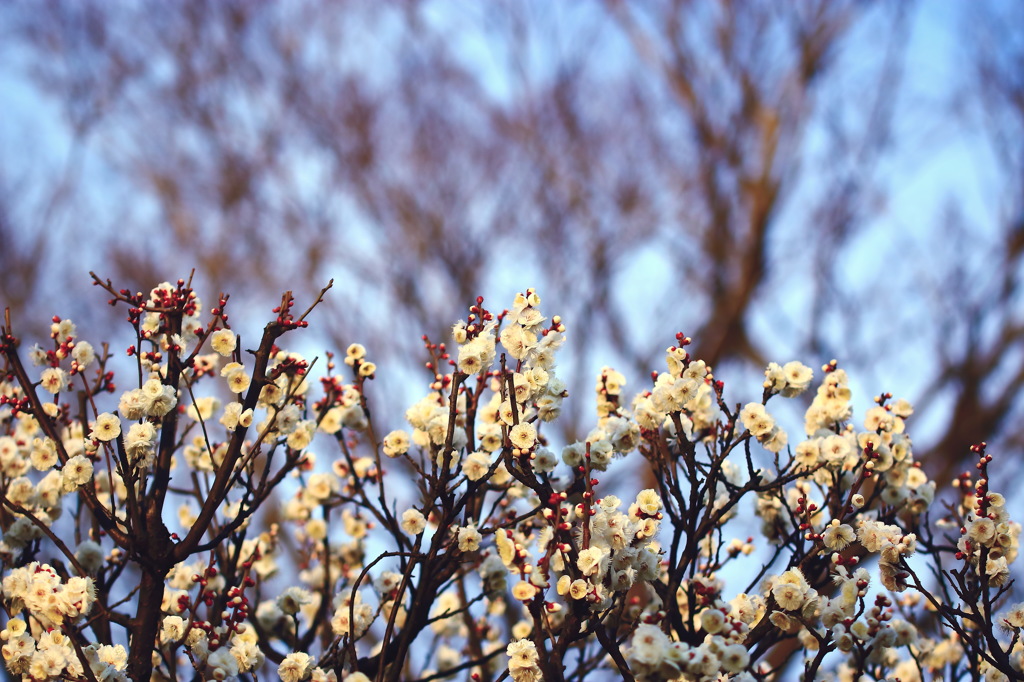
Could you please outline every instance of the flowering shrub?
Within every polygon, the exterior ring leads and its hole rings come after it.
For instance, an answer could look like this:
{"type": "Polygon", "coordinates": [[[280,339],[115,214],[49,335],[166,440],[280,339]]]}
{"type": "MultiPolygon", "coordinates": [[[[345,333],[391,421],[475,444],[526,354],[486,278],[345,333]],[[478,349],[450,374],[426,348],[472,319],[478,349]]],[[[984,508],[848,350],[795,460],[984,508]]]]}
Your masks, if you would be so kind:
{"type": "Polygon", "coordinates": [[[905,425],[914,411],[908,403],[882,394],[860,420],[854,418],[846,373],[833,360],[818,381],[802,363],[770,364],[757,402],[731,404],[712,369],[689,355],[681,333],[647,386],[630,399],[622,374],[606,368],[596,382],[597,413],[592,432],[556,453],[549,437],[567,395],[555,362],[566,331],[560,317],[545,318],[531,289],[498,315],[477,302],[453,329],[455,349],[424,339],[430,387],[400,419],[372,415],[367,393],[377,370],[363,346],[352,344],[339,368],[330,355],[315,380],[313,362],[279,344],[308,323],[287,293],[254,350],[245,350],[229,323],[226,295],[208,310],[184,280],[138,295],[95,279],[126,312],[135,337],[128,391],[116,388],[112,354],[79,338],[71,320],[54,318],[50,345],[23,350],[7,318],[0,343],[5,366],[0,387],[0,503],[4,662],[24,680],[229,679],[337,680],[496,679],[758,680],[787,675],[808,679],[1020,679],[1024,604],[1008,604],[1021,527],[1008,517],[1004,497],[989,487],[990,455],[978,444],[976,476],[963,474],[943,505],[916,459],[905,425]],[[647,462],[658,485],[620,500],[601,479],[618,458],[647,462]],[[799,399],[814,386],[799,436],[782,429],[774,405],[799,399]]]}

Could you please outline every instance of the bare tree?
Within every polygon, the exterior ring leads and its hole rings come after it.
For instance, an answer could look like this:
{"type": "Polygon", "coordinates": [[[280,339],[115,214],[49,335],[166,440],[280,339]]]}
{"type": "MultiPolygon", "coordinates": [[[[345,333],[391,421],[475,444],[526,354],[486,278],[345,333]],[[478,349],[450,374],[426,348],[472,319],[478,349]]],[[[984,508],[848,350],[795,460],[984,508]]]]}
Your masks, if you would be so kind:
{"type": "Polygon", "coordinates": [[[971,69],[965,76],[966,101],[958,96],[951,108],[972,127],[983,132],[982,139],[995,162],[998,180],[989,189],[990,217],[967,216],[954,205],[947,213],[944,261],[948,265],[936,285],[936,296],[944,304],[936,306],[938,371],[924,396],[945,398],[953,404],[945,408],[957,416],[955,427],[952,423],[936,444],[932,467],[940,478],[953,475],[966,446],[982,432],[1001,434],[1006,447],[1019,454],[1024,446],[1020,431],[1012,427],[1024,413],[1020,398],[1024,383],[1024,320],[1021,303],[1024,272],[1024,39],[1020,29],[1024,15],[1016,5],[985,14],[977,24],[965,49],[971,69]]]}

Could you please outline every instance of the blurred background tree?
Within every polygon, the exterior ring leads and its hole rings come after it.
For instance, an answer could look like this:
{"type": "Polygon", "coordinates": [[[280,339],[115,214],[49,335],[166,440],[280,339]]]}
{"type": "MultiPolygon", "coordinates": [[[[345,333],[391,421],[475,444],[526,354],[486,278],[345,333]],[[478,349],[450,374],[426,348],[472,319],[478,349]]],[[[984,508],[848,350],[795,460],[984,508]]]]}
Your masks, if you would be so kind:
{"type": "Polygon", "coordinates": [[[547,313],[560,312],[569,324],[572,425],[564,438],[578,439],[592,427],[592,385],[597,367],[612,360],[638,387],[679,330],[722,377],[760,372],[767,360],[839,361],[871,379],[861,397],[907,385],[923,420],[933,473],[949,479],[973,441],[1020,451],[1024,342],[1020,287],[1024,241],[1024,22],[990,3],[940,7],[856,0],[584,2],[268,2],[229,0],[222,2],[7,2],[1,9],[5,127],[0,171],[0,296],[26,337],[56,313],[101,325],[87,270],[142,290],[195,268],[200,291],[232,293],[236,310],[274,305],[285,288],[310,297],[332,276],[337,283],[319,317],[324,347],[365,342],[394,388],[421,360],[419,335],[446,341],[449,324],[481,292],[499,308],[526,286],[539,287],[547,313]],[[961,194],[932,176],[941,167],[969,188],[961,194]]]}

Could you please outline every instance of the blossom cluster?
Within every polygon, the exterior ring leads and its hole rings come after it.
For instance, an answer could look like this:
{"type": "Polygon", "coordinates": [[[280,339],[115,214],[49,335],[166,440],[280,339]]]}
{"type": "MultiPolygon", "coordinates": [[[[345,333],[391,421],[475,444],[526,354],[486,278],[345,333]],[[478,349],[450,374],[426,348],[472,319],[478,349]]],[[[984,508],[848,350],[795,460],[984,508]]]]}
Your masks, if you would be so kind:
{"type": "Polygon", "coordinates": [[[50,679],[68,675],[83,676],[86,663],[92,674],[103,680],[128,680],[124,674],[127,656],[123,646],[94,645],[82,651],[82,658],[77,654],[74,642],[61,630],[65,622],[73,623],[89,613],[96,601],[96,587],[91,577],[73,576],[64,581],[53,567],[35,561],[9,571],[3,580],[3,595],[10,614],[17,617],[24,612],[27,618],[12,617],[0,635],[3,642],[2,653],[8,670],[31,679],[50,679]]]}
{"type": "Polygon", "coordinates": [[[290,682],[384,679],[558,680],[592,674],[632,680],[756,680],[802,667],[804,679],[925,679],[961,674],[1006,680],[1022,674],[1024,606],[1010,602],[1021,528],[988,477],[992,457],[981,443],[974,448],[977,475],[963,474],[948,491],[927,478],[907,430],[913,406],[882,393],[857,421],[849,378],[835,360],[823,365],[821,380],[801,362],[770,363],[755,394],[733,403],[715,370],[688,352],[691,339],[679,333],[649,383],[630,393],[625,375],[607,366],[595,380],[595,417],[578,439],[563,440],[562,409],[569,396],[558,362],[568,328],[559,316],[545,317],[536,291],[517,294],[509,309],[490,311],[480,297],[452,329],[452,346],[424,339],[427,391],[401,415],[381,417],[370,388],[379,370],[366,347],[353,341],[338,363],[291,352],[280,341],[308,324],[287,293],[252,350],[243,350],[222,296],[208,309],[183,279],[137,294],[95,280],[126,313],[135,340],[124,355],[134,364],[124,391],[114,381],[118,357],[79,338],[74,322],[54,317],[49,347],[34,346],[23,364],[19,341],[6,326],[0,338],[0,510],[4,662],[11,673],[36,682],[63,679],[246,679],[271,675],[290,682]],[[780,400],[803,405],[803,427],[789,427],[780,400]]]}

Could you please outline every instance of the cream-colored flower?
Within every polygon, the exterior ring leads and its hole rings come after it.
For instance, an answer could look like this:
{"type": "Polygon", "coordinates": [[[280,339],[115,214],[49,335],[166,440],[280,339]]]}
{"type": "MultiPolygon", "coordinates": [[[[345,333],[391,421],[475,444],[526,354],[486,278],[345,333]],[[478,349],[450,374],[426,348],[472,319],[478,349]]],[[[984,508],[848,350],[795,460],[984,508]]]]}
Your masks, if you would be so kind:
{"type": "Polygon", "coordinates": [[[629,659],[644,666],[658,666],[667,654],[670,643],[668,635],[657,626],[645,623],[638,626],[634,632],[629,653],[629,659]]]}
{"type": "Polygon", "coordinates": [[[396,457],[406,453],[410,446],[410,441],[408,433],[403,430],[393,430],[385,436],[382,446],[382,450],[385,455],[389,457],[396,457]]]}
{"type": "Polygon", "coordinates": [[[838,519],[834,519],[830,525],[824,530],[822,540],[826,548],[837,551],[844,549],[856,539],[856,534],[853,528],[847,524],[840,524],[838,519]]]}
{"type": "Polygon", "coordinates": [[[579,552],[577,563],[578,568],[584,576],[599,576],[603,575],[607,568],[609,561],[609,556],[607,551],[599,547],[592,546],[579,552]]]}
{"type": "Polygon", "coordinates": [[[513,446],[521,450],[527,450],[531,448],[535,445],[537,436],[536,429],[532,424],[524,422],[512,427],[510,431],[509,436],[513,446]]]}
{"type": "Polygon", "coordinates": [[[306,678],[312,670],[315,660],[309,654],[301,652],[295,652],[287,655],[280,665],[277,672],[282,682],[300,682],[306,678]]]}
{"type": "Polygon", "coordinates": [[[780,607],[787,611],[794,611],[800,609],[803,605],[805,600],[804,591],[797,585],[790,583],[777,583],[771,590],[772,595],[780,607]]]}
{"type": "Polygon", "coordinates": [[[458,546],[460,551],[466,552],[470,552],[478,550],[482,540],[482,536],[473,524],[465,527],[460,528],[458,532],[458,546]]]}
{"type": "Polygon", "coordinates": [[[110,441],[118,437],[121,433],[121,425],[118,417],[110,413],[101,413],[95,420],[91,434],[93,438],[105,442],[110,441]]]}
{"type": "Polygon", "coordinates": [[[40,384],[42,388],[52,394],[56,394],[66,389],[68,385],[67,374],[62,368],[51,367],[46,369],[42,372],[40,384]]]}
{"type": "Polygon", "coordinates": [[[539,657],[536,646],[532,640],[523,639],[511,642],[507,647],[506,652],[509,658],[509,668],[510,672],[520,669],[536,667],[539,661],[539,657]]]}
{"type": "Polygon", "coordinates": [[[775,421],[766,411],[764,405],[752,402],[747,404],[740,412],[740,418],[743,425],[753,435],[758,438],[769,435],[775,426],[775,421]]]}
{"type": "Polygon", "coordinates": [[[215,352],[222,356],[227,357],[231,355],[236,348],[237,340],[235,333],[227,329],[221,329],[214,332],[211,336],[211,346],[215,352]]]}
{"type": "Polygon", "coordinates": [[[485,452],[477,452],[471,453],[462,463],[462,471],[470,481],[477,481],[484,477],[490,469],[492,463],[489,455],[485,452]]]}
{"type": "Polygon", "coordinates": [[[366,354],[366,350],[364,346],[358,343],[354,343],[349,345],[346,351],[346,364],[352,365],[355,360],[360,360],[364,358],[366,354]]]}
{"type": "Polygon", "coordinates": [[[425,530],[426,522],[424,515],[418,509],[412,508],[405,511],[402,516],[401,528],[410,535],[417,535],[425,530]]]}
{"type": "Polygon", "coordinates": [[[538,591],[537,587],[526,581],[521,581],[513,587],[512,592],[514,598],[520,601],[525,602],[529,601],[535,597],[538,591]]]}

